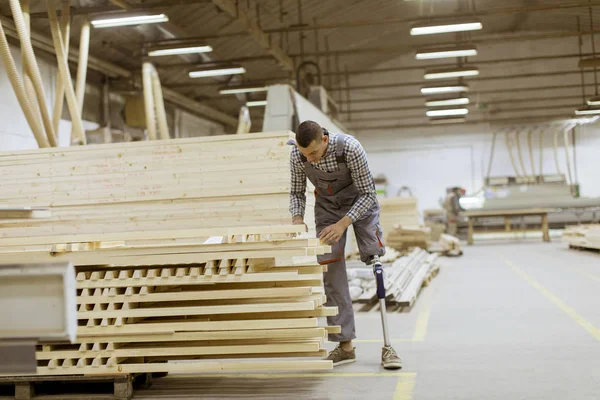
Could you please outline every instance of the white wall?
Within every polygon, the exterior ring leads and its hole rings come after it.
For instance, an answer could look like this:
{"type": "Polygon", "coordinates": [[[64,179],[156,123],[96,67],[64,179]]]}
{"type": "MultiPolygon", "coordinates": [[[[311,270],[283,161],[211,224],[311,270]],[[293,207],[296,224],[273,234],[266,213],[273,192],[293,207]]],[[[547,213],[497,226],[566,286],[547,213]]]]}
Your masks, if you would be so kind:
{"type": "MultiPolygon", "coordinates": [[[[487,171],[493,134],[493,130],[489,126],[483,124],[475,126],[422,128],[411,131],[384,131],[356,135],[367,151],[371,169],[374,175],[384,174],[390,182],[388,193],[393,197],[400,186],[408,186],[419,200],[420,209],[435,208],[439,207],[439,199],[444,196],[446,187],[453,186],[463,186],[471,193],[478,191],[482,186],[487,171]]],[[[600,169],[600,122],[577,128],[576,139],[577,173],[582,196],[600,196],[597,173],[600,169]]],[[[491,176],[515,175],[503,133],[498,133],[491,172],[491,176]]],[[[543,174],[556,174],[553,143],[554,131],[547,129],[544,134],[543,163],[543,174]]],[[[523,157],[527,173],[531,174],[530,158],[527,143],[527,130],[520,134],[523,157]]],[[[567,174],[563,134],[559,134],[559,164],[562,173],[567,174]]],[[[533,133],[535,169],[539,174],[539,129],[533,133]]]]}

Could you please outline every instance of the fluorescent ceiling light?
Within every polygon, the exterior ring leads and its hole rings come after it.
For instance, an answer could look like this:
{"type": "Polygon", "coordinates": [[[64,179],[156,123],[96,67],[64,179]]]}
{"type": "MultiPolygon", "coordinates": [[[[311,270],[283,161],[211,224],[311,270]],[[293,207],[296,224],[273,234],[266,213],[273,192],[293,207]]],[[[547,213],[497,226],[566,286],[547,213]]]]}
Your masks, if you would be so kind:
{"type": "Polygon", "coordinates": [[[454,105],[466,105],[470,103],[470,102],[469,98],[465,97],[461,97],[457,98],[433,100],[426,101],[425,105],[428,107],[453,106],[454,105]]]}
{"type": "Polygon", "coordinates": [[[253,107],[266,106],[267,104],[267,100],[263,100],[259,101],[248,101],[246,104],[247,107],[253,107]]]}
{"type": "Polygon", "coordinates": [[[152,50],[148,52],[148,56],[164,56],[173,55],[188,54],[192,54],[212,52],[213,48],[210,46],[192,46],[188,47],[180,47],[176,48],[162,49],[152,50]]]}
{"type": "Polygon", "coordinates": [[[245,68],[241,67],[225,67],[221,68],[217,68],[201,70],[193,71],[189,72],[189,78],[195,78],[210,77],[228,75],[238,74],[242,74],[246,72],[245,68]]]}
{"type": "Polygon", "coordinates": [[[468,86],[462,85],[457,85],[453,86],[445,86],[429,87],[425,87],[421,88],[421,93],[426,95],[429,94],[453,93],[460,92],[465,92],[469,90],[468,86]]]}
{"type": "Polygon", "coordinates": [[[464,117],[452,117],[448,118],[434,118],[430,119],[430,123],[433,125],[443,125],[448,124],[463,123],[467,121],[468,120],[464,117]]]}
{"type": "Polygon", "coordinates": [[[426,111],[426,115],[429,117],[455,116],[462,116],[467,115],[469,111],[468,110],[467,108],[457,108],[455,109],[431,110],[426,111]]]}
{"type": "Polygon", "coordinates": [[[587,100],[587,104],[590,106],[596,106],[600,105],[600,97],[594,97],[587,100]]]}
{"type": "Polygon", "coordinates": [[[416,52],[416,60],[424,60],[445,58],[460,57],[477,56],[477,51],[475,47],[453,47],[449,48],[427,49],[416,52]]]}
{"type": "Polygon", "coordinates": [[[424,78],[427,79],[444,79],[449,78],[464,77],[475,76],[479,75],[479,70],[476,68],[457,68],[455,69],[444,69],[432,70],[426,71],[424,78]]]}
{"type": "Polygon", "coordinates": [[[594,108],[587,107],[576,110],[575,113],[577,115],[600,115],[600,108],[594,108]]]}
{"type": "Polygon", "coordinates": [[[218,92],[222,95],[234,94],[247,93],[264,92],[268,90],[267,87],[240,87],[236,88],[232,88],[222,89],[218,92]]]}
{"type": "Polygon", "coordinates": [[[477,21],[460,21],[462,22],[434,23],[422,24],[416,25],[412,28],[410,33],[414,36],[419,35],[424,35],[446,33],[468,31],[481,30],[483,27],[481,22],[477,21]]]}
{"type": "Polygon", "coordinates": [[[109,18],[92,20],[91,23],[95,28],[99,28],[114,27],[147,24],[166,22],[170,19],[164,14],[156,14],[152,15],[134,15],[109,18]]]}

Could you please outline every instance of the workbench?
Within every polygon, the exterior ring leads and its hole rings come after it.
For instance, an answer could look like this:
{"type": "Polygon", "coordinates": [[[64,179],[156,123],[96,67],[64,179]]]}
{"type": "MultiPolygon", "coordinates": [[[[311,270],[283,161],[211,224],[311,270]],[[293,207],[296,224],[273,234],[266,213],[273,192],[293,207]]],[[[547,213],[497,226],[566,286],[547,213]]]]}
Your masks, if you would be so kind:
{"type": "Polygon", "coordinates": [[[485,233],[516,232],[522,232],[541,231],[543,235],[543,239],[546,243],[550,241],[548,220],[548,213],[554,211],[551,209],[525,209],[513,210],[480,210],[464,212],[460,214],[468,218],[468,243],[469,245],[473,244],[473,234],[481,232],[475,232],[474,223],[477,219],[484,218],[503,217],[505,221],[505,226],[504,230],[490,230],[480,231],[485,233]],[[524,217],[537,216],[541,217],[541,227],[513,229],[511,222],[511,217],[524,217]]]}

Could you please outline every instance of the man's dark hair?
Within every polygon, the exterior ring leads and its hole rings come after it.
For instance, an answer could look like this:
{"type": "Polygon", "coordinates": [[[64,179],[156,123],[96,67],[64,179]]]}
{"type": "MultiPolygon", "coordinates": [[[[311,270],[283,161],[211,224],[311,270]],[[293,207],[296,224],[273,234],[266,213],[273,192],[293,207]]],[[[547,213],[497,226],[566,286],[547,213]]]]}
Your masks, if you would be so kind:
{"type": "Polygon", "coordinates": [[[297,131],[296,136],[296,141],[299,146],[305,148],[309,146],[314,140],[318,140],[322,139],[323,135],[323,130],[319,124],[313,121],[307,120],[300,124],[297,131]]]}

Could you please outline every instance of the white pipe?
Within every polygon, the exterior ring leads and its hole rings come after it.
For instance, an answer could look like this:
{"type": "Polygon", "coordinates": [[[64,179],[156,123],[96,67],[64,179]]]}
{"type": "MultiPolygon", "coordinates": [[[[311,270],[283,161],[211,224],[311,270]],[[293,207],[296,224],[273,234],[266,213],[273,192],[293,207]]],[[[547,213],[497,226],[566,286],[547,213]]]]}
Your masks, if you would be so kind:
{"type": "MultiPolygon", "coordinates": [[[[79,113],[79,115],[82,115],[83,109],[85,90],[89,51],[90,33],[90,23],[86,19],[83,23],[81,29],[80,37],[79,60],[76,80],[75,91],[76,100],[79,113]]],[[[72,136],[74,132],[72,129],[72,136]]]]}
{"type": "Polygon", "coordinates": [[[24,84],[21,79],[10,50],[1,21],[0,24],[0,56],[18,101],[25,115],[25,117],[31,129],[39,147],[50,147],[49,143],[41,125],[40,120],[35,115],[34,110],[31,109],[29,105],[29,101],[25,92],[24,84]]]}
{"type": "Polygon", "coordinates": [[[35,56],[28,31],[27,31],[19,0],[9,0],[12,14],[21,45],[21,51],[25,54],[27,65],[27,70],[32,80],[35,92],[42,118],[43,124],[47,137],[56,137],[49,114],[39,68],[35,56]]]}
{"type": "MultiPolygon", "coordinates": [[[[64,101],[64,95],[65,91],[61,75],[59,72],[56,81],[55,97],[53,115],[53,126],[55,131],[58,132],[60,119],[61,119],[64,101]]],[[[65,51],[68,55],[69,50],[70,34],[70,0],[62,1],[61,24],[61,31],[63,39],[65,43],[65,51]]]]}
{"type": "Polygon", "coordinates": [[[517,167],[514,156],[510,139],[510,130],[505,133],[506,144],[509,154],[511,162],[512,165],[514,170],[517,177],[521,177],[521,175],[517,167]]]}
{"type": "Polygon", "coordinates": [[[170,139],[170,137],[167,120],[162,91],[160,80],[158,73],[152,64],[152,88],[157,121],[158,123],[158,129],[159,135],[162,140],[170,139]]]}
{"type": "Polygon", "coordinates": [[[543,177],[543,146],[544,130],[542,127],[539,132],[539,155],[540,159],[539,166],[539,175],[543,177]]]}
{"type": "Polygon", "coordinates": [[[528,146],[530,161],[532,173],[532,177],[535,181],[536,174],[535,167],[535,163],[533,150],[533,146],[532,139],[533,129],[528,130],[528,146]]]}
{"type": "Polygon", "coordinates": [[[74,91],[69,73],[68,65],[64,50],[64,44],[59,26],[56,10],[51,0],[46,1],[48,9],[49,20],[55,48],[57,55],[58,66],[65,88],[65,92],[68,106],[73,126],[73,135],[71,143],[86,144],[86,140],[80,114],[78,109],[74,91]]]}
{"type": "Polygon", "coordinates": [[[564,142],[566,159],[568,175],[568,184],[573,186],[572,172],[570,159],[569,148],[570,148],[569,143],[569,132],[573,129],[575,125],[571,124],[566,127],[564,131],[564,142]]]}
{"type": "Polygon", "coordinates": [[[520,132],[516,131],[515,134],[515,138],[517,146],[517,152],[519,159],[520,166],[521,166],[524,178],[526,178],[529,182],[529,177],[526,170],[525,165],[523,158],[521,149],[519,136],[520,132]]]}
{"type": "Polygon", "coordinates": [[[153,68],[151,64],[144,61],[142,69],[142,76],[144,100],[147,131],[149,140],[157,140],[156,131],[156,121],[154,101],[153,93],[152,76],[152,70],[153,68]]]}
{"type": "MultiPolygon", "coordinates": [[[[28,67],[25,52],[21,51],[22,78],[26,96],[32,115],[36,120],[36,126],[41,126],[40,106],[37,101],[34,86],[28,71],[28,67]]],[[[21,0],[21,5],[23,18],[27,32],[30,34],[30,7],[29,0],[21,0]]],[[[57,146],[56,139],[51,135],[46,137],[49,145],[54,147],[57,146]]]]}
{"type": "Polygon", "coordinates": [[[486,179],[489,179],[491,172],[492,164],[494,156],[497,132],[494,132],[493,134],[491,147],[490,151],[490,155],[487,172],[486,179]]]}
{"type": "Polygon", "coordinates": [[[554,136],[554,155],[556,170],[558,175],[562,175],[562,173],[560,169],[560,165],[558,157],[558,136],[559,132],[558,127],[555,131],[554,136]]]}

